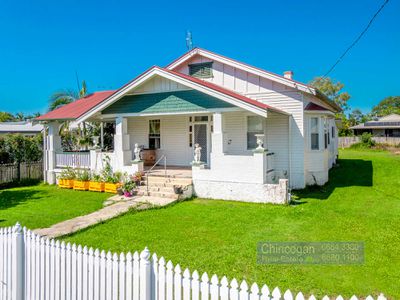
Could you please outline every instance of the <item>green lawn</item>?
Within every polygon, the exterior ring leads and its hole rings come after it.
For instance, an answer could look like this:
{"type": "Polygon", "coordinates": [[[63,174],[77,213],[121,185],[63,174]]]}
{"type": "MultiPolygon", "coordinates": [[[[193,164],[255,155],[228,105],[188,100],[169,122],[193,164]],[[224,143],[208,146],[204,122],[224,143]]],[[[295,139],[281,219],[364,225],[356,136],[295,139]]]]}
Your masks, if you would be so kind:
{"type": "Polygon", "coordinates": [[[341,294],[348,297],[354,294],[361,296],[382,292],[393,298],[400,298],[400,261],[399,257],[400,241],[400,158],[387,152],[359,151],[346,150],[341,152],[340,166],[335,168],[330,174],[331,182],[322,188],[309,189],[295,193],[298,198],[295,205],[282,206],[203,200],[199,199],[184,202],[162,209],[130,213],[65,238],[68,241],[116,251],[140,250],[147,246],[153,251],[182,266],[210,274],[227,275],[231,278],[245,279],[249,282],[267,283],[271,288],[278,286],[282,289],[289,288],[293,291],[320,296],[324,293],[335,295],[341,294]],[[256,246],[258,241],[363,241],[365,245],[365,265],[346,265],[337,266],[321,265],[256,265],[256,246]]]}
{"type": "Polygon", "coordinates": [[[17,221],[31,229],[47,227],[51,225],[77,216],[84,215],[97,210],[103,207],[102,202],[111,195],[106,194],[60,189],[56,186],[42,185],[36,186],[22,187],[0,190],[0,226],[2,227],[15,225],[17,221]]]}

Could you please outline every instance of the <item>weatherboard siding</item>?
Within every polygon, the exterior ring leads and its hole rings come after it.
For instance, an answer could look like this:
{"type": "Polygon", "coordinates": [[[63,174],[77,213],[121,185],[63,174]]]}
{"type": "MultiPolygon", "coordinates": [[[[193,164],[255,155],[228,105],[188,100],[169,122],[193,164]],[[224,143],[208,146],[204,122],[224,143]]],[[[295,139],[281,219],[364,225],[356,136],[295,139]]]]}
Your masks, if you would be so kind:
{"type": "MultiPolygon", "coordinates": [[[[305,172],[304,160],[305,162],[304,143],[304,120],[303,99],[303,95],[299,92],[291,92],[279,93],[273,92],[275,93],[253,93],[245,95],[254,99],[282,110],[290,114],[292,119],[290,131],[291,133],[291,163],[289,167],[291,171],[291,186],[297,188],[303,188],[305,185],[305,180],[304,176],[305,172]]],[[[290,121],[286,118],[288,123],[290,121]]]]}
{"type": "Polygon", "coordinates": [[[171,80],[164,78],[160,76],[154,76],[154,77],[150,79],[140,86],[135,89],[132,93],[134,94],[151,93],[149,92],[156,93],[165,92],[176,91],[185,90],[189,90],[191,89],[181,84],[171,80]]]}
{"type": "MultiPolygon", "coordinates": [[[[294,89],[273,81],[235,67],[217,61],[213,61],[212,69],[213,76],[209,78],[204,78],[203,80],[219,85],[243,94],[247,93],[268,92],[279,92],[294,91],[294,89]]],[[[189,69],[188,65],[198,63],[210,62],[213,60],[197,55],[174,70],[188,75],[189,75],[189,69]]]]}
{"type": "Polygon", "coordinates": [[[160,119],[160,132],[161,148],[157,150],[157,159],[163,154],[167,155],[167,165],[189,166],[191,161],[193,160],[191,156],[192,151],[189,146],[188,127],[188,116],[162,116],[158,117],[132,117],[128,118],[128,132],[130,136],[131,149],[134,149],[134,144],[137,143],[147,149],[148,145],[149,120],[156,119],[160,119]]]}
{"type": "Polygon", "coordinates": [[[169,92],[145,94],[131,95],[126,96],[108,107],[101,113],[106,114],[140,113],[142,114],[163,113],[174,113],[204,111],[210,109],[230,108],[235,107],[228,103],[195,90],[189,90],[187,91],[173,91],[169,92]]]}

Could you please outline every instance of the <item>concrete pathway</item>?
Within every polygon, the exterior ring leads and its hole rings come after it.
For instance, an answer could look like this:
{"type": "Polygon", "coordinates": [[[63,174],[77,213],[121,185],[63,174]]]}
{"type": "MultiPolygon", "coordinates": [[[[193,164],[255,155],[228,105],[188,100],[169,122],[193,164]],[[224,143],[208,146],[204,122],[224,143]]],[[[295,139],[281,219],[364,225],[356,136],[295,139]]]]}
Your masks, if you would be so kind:
{"type": "Polygon", "coordinates": [[[175,199],[153,197],[149,196],[140,196],[129,198],[128,199],[117,195],[108,199],[105,203],[106,207],[87,215],[81,216],[55,224],[48,228],[43,228],[34,230],[35,233],[49,238],[53,238],[69,234],[115,217],[129,211],[132,207],[138,210],[141,210],[156,206],[164,206],[176,201],[175,199]]]}

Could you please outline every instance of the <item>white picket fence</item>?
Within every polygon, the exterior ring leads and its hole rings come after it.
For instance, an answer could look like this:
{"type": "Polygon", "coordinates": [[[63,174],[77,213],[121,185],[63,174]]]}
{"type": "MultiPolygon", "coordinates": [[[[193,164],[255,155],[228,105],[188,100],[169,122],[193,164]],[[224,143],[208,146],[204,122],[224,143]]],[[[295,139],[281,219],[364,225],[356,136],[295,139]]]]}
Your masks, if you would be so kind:
{"type": "MultiPolygon", "coordinates": [[[[15,300],[30,299],[34,300],[43,299],[50,300],[54,299],[95,300],[99,299],[124,300],[132,299],[139,300],[229,300],[303,300],[307,298],[301,293],[294,295],[289,289],[283,293],[277,287],[271,291],[265,284],[261,289],[255,283],[250,286],[244,280],[239,284],[236,279],[229,281],[225,276],[220,280],[215,274],[210,279],[206,272],[201,277],[197,271],[191,272],[186,268],[183,273],[179,265],[174,266],[171,261],[166,262],[163,257],[158,258],[156,254],[151,255],[147,247],[140,253],[113,253],[62,242],[41,237],[29,230],[23,228],[17,223],[14,227],[0,228],[0,299],[10,299],[15,300]]],[[[387,299],[381,294],[377,299],[382,300],[387,299]]],[[[372,300],[372,296],[367,296],[366,300],[372,300]]],[[[317,299],[313,295],[307,299],[317,299]]],[[[322,300],[332,299],[326,296],[322,300]]],[[[343,300],[340,295],[336,300],[343,300]]],[[[354,296],[350,300],[359,299],[354,296]]]]}

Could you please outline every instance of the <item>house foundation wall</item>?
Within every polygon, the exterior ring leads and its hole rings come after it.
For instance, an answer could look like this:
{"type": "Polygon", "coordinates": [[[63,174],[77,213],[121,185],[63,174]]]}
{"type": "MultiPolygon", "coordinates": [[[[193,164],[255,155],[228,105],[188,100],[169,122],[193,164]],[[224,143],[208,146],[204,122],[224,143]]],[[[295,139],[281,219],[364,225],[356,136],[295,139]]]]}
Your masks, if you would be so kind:
{"type": "Polygon", "coordinates": [[[309,185],[323,185],[328,182],[329,178],[329,171],[325,170],[326,171],[320,171],[306,172],[306,184],[309,185]]]}
{"type": "Polygon", "coordinates": [[[266,184],[242,182],[215,181],[203,180],[194,180],[193,182],[194,192],[197,197],[220,200],[227,200],[260,203],[285,204],[289,202],[288,195],[288,179],[281,179],[278,184],[266,184]]]}

